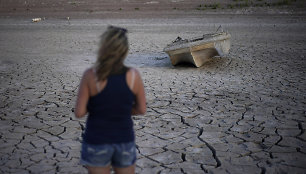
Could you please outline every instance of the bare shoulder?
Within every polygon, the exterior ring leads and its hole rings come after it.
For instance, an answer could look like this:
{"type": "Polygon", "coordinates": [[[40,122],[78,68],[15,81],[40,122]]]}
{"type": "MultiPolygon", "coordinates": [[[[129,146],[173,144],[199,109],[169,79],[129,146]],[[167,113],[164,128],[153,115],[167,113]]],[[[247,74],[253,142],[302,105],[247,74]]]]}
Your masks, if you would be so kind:
{"type": "Polygon", "coordinates": [[[139,78],[140,76],[140,72],[135,68],[130,68],[127,73],[129,74],[127,74],[130,78],[134,72],[135,77],[139,78]]]}
{"type": "Polygon", "coordinates": [[[135,94],[136,94],[140,87],[140,84],[142,84],[142,82],[139,71],[137,69],[133,68],[129,68],[128,72],[126,73],[126,77],[127,83],[129,87],[133,92],[135,94]]]}
{"type": "Polygon", "coordinates": [[[86,69],[84,73],[83,74],[83,78],[89,79],[93,77],[94,77],[94,71],[92,67],[87,69],[86,69]]]}

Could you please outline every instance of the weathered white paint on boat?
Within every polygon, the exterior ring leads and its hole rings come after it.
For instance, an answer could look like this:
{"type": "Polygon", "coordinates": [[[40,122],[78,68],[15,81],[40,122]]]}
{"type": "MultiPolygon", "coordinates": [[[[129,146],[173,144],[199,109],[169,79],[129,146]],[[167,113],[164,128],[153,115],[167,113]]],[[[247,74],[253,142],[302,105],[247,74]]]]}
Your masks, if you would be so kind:
{"type": "Polygon", "coordinates": [[[230,47],[230,40],[231,34],[224,32],[220,32],[216,33],[206,34],[200,37],[189,39],[181,40],[183,39],[179,38],[172,43],[168,45],[163,50],[169,55],[172,65],[176,65],[180,63],[186,62],[194,64],[197,67],[199,67],[210,60],[213,57],[218,55],[223,56],[229,53],[230,47]]]}

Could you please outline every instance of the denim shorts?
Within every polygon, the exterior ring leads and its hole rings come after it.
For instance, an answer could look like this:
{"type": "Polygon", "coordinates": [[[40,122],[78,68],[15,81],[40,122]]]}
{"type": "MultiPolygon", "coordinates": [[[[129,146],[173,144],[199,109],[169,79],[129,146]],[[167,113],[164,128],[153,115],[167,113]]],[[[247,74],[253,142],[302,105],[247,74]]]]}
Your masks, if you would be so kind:
{"type": "Polygon", "coordinates": [[[83,142],[82,144],[81,157],[80,163],[85,166],[100,167],[105,167],[111,165],[114,167],[122,168],[127,167],[133,165],[136,161],[136,149],[135,142],[124,143],[112,144],[108,144],[94,145],[83,142]]]}

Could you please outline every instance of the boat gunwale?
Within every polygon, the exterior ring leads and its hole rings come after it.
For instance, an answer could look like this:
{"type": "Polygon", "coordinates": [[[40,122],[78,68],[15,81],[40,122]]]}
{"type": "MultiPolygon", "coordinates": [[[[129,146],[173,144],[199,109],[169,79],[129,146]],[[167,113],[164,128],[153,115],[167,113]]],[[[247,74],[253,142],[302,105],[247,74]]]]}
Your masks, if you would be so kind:
{"type": "Polygon", "coordinates": [[[209,43],[212,42],[217,42],[229,39],[231,38],[231,35],[229,33],[225,32],[221,32],[220,35],[219,33],[215,33],[219,35],[216,36],[215,36],[205,39],[194,41],[192,42],[178,43],[177,44],[173,43],[166,46],[163,51],[168,52],[174,51],[175,50],[187,48],[209,43]]]}

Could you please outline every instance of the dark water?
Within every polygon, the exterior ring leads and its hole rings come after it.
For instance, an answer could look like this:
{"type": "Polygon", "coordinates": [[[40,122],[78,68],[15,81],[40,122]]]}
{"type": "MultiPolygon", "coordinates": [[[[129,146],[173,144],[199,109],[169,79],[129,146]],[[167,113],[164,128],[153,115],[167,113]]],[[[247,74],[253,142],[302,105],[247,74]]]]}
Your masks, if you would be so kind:
{"type": "Polygon", "coordinates": [[[165,53],[159,52],[161,53],[133,53],[128,55],[125,61],[125,64],[129,66],[142,67],[167,67],[171,68],[172,66],[168,55],[165,53]]]}

